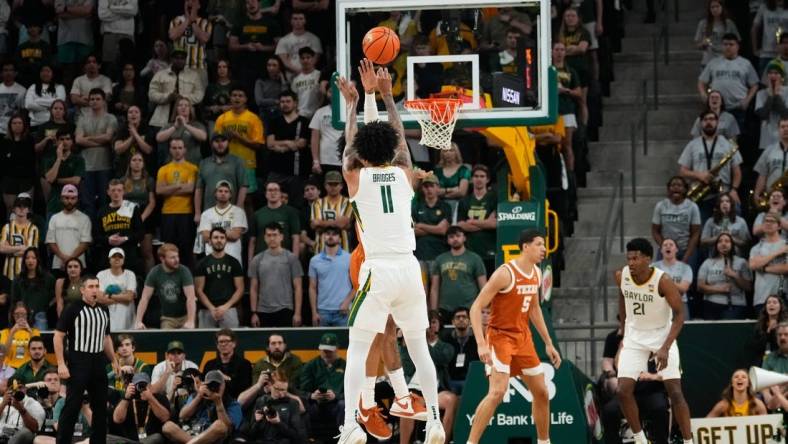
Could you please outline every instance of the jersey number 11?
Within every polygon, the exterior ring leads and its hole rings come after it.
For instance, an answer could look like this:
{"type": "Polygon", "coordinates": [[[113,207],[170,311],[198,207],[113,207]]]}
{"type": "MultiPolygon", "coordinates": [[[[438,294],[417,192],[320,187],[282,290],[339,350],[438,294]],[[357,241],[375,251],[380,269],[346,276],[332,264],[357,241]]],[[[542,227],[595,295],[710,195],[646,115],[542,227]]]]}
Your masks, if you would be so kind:
{"type": "Polygon", "coordinates": [[[393,205],[392,195],[391,190],[391,185],[381,185],[380,188],[382,202],[383,212],[385,214],[389,214],[394,212],[393,205]]]}

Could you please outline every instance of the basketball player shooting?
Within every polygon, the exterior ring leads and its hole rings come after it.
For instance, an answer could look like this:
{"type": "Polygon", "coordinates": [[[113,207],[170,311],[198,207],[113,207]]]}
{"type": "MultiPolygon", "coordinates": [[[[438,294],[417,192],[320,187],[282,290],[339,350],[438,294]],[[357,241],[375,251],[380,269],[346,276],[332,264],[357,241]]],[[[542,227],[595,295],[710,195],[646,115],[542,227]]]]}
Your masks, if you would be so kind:
{"type": "Polygon", "coordinates": [[[509,377],[521,377],[533,396],[532,416],[537,430],[537,444],[549,444],[549,399],[541,362],[534,346],[529,327],[531,321],[545,344],[545,351],[553,366],[559,368],[561,361],[560,355],[553,345],[542,314],[539,297],[542,276],[539,266],[546,253],[544,236],[536,230],[526,230],[521,233],[519,244],[522,252],[517,258],[502,265],[495,271],[472,305],[470,314],[473,331],[483,332],[481,310],[491,305],[488,329],[485,337],[477,334],[477,345],[479,357],[490,369],[488,393],[476,409],[467,443],[478,444],[486,427],[509,386],[509,377]]]}
{"type": "Polygon", "coordinates": [[[642,238],[636,238],[627,243],[627,266],[616,272],[616,281],[620,288],[619,307],[621,330],[624,334],[618,358],[618,395],[623,413],[634,435],[634,444],[647,444],[634,394],[635,385],[641,373],[648,371],[648,361],[653,354],[656,363],[656,368],[671,401],[672,410],[681,431],[684,444],[692,444],[689,410],[681,389],[679,353],[676,340],[684,324],[683,306],[679,292],[671,278],[662,271],[652,266],[653,249],[649,240],[642,238]]]}
{"type": "MultiPolygon", "coordinates": [[[[349,340],[345,378],[346,405],[344,422],[338,444],[366,444],[366,434],[355,420],[361,391],[360,381],[364,381],[366,357],[377,334],[384,332],[389,313],[401,329],[411,358],[418,374],[427,408],[426,444],[444,444],[445,435],[438,412],[437,378],[435,368],[430,356],[425,331],[428,326],[426,296],[421,280],[421,269],[413,253],[415,249],[415,236],[411,223],[410,207],[413,196],[414,173],[405,141],[390,123],[371,121],[357,130],[343,152],[343,173],[356,216],[365,257],[359,273],[360,290],[355,299],[349,314],[349,340]]],[[[390,75],[384,68],[376,72],[377,86],[384,100],[392,100],[390,75]]],[[[356,95],[348,89],[355,89],[346,79],[340,78],[336,83],[345,98],[356,95]]],[[[375,106],[374,91],[365,91],[365,116],[375,106]]],[[[360,71],[373,69],[370,61],[364,60],[360,71]]],[[[348,102],[349,114],[355,114],[355,103],[348,102]]],[[[399,117],[394,113],[388,117],[400,124],[399,117]]]]}

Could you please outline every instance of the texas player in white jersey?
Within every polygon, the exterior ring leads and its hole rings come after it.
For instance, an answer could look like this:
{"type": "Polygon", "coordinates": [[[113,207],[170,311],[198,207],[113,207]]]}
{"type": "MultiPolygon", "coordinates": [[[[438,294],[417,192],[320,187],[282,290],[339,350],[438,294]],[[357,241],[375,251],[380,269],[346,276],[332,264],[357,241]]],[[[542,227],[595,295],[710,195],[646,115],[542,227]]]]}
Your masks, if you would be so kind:
{"type": "MultiPolygon", "coordinates": [[[[389,113],[390,123],[378,121],[369,122],[355,132],[355,136],[348,139],[343,155],[343,173],[358,225],[365,256],[359,275],[360,288],[349,313],[349,342],[345,375],[345,417],[338,444],[366,444],[366,434],[355,421],[361,388],[359,382],[364,380],[366,356],[377,333],[383,333],[389,313],[401,329],[411,358],[416,368],[427,408],[426,444],[444,444],[445,436],[438,411],[437,381],[435,368],[430,356],[425,331],[428,326],[426,296],[421,280],[420,266],[413,253],[415,241],[410,209],[413,196],[413,169],[407,145],[394,126],[402,127],[397,113],[389,113]]],[[[361,76],[375,75],[377,87],[384,101],[393,101],[391,90],[391,77],[384,67],[375,73],[371,62],[364,60],[360,69],[361,76]]],[[[347,98],[352,96],[352,85],[340,77],[338,84],[341,93],[347,98]]],[[[375,107],[373,89],[366,92],[364,108],[375,107]]],[[[355,113],[355,104],[351,99],[348,112],[355,113]]]]}
{"type": "Polygon", "coordinates": [[[634,395],[635,384],[641,373],[648,371],[648,361],[653,356],[656,361],[657,371],[671,400],[672,410],[680,429],[685,444],[692,444],[689,410],[681,389],[679,353],[676,341],[684,322],[683,306],[679,292],[672,279],[661,270],[651,266],[653,251],[650,241],[643,238],[636,238],[627,243],[627,266],[616,273],[616,281],[620,288],[619,307],[620,323],[624,336],[617,363],[619,384],[618,395],[623,413],[634,434],[635,444],[648,444],[641,426],[637,404],[634,395]]]}

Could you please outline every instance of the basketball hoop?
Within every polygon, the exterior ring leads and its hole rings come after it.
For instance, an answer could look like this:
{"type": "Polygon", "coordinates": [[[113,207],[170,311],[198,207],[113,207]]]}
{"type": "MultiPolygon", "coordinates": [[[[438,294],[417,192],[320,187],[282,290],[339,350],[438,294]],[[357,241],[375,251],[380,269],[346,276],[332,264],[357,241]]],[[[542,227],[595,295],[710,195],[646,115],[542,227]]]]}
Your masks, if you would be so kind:
{"type": "Polygon", "coordinates": [[[422,130],[421,144],[427,146],[437,149],[446,150],[451,149],[451,138],[458,116],[457,112],[462,105],[462,100],[454,98],[431,98],[427,99],[407,100],[403,106],[417,118],[422,130]]]}

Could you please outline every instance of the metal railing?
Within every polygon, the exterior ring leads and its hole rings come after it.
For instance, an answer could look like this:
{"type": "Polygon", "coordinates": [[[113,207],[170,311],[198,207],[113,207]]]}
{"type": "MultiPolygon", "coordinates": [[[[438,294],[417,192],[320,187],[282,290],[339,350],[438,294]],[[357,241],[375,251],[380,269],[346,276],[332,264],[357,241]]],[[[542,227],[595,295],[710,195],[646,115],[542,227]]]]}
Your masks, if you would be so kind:
{"type": "Polygon", "coordinates": [[[617,171],[617,183],[608,201],[605,219],[599,239],[594,262],[595,278],[589,301],[589,312],[591,325],[596,325],[596,298],[601,294],[603,301],[603,321],[608,322],[608,272],[609,258],[616,229],[618,230],[619,244],[619,249],[623,254],[624,248],[624,181],[623,172],[617,171]]]}
{"type": "Polygon", "coordinates": [[[600,373],[600,359],[606,337],[609,332],[618,327],[618,324],[612,323],[592,323],[588,325],[554,325],[554,329],[562,356],[572,360],[573,364],[582,370],[584,374],[593,379],[600,373]],[[587,334],[583,335],[583,330],[588,330],[587,334]],[[570,337],[582,335],[583,337],[570,337]],[[570,332],[577,332],[574,335],[570,332]]]}
{"type": "Polygon", "coordinates": [[[642,80],[641,85],[636,96],[634,104],[633,117],[630,123],[630,136],[631,148],[630,157],[631,163],[630,174],[632,203],[637,202],[637,176],[636,172],[637,162],[637,154],[636,150],[638,143],[638,135],[642,136],[643,152],[644,157],[648,154],[648,125],[649,127],[648,113],[649,109],[648,104],[648,80],[642,80]]]}
{"type": "Polygon", "coordinates": [[[670,8],[675,12],[675,21],[678,21],[678,0],[674,0],[672,8],[669,0],[661,0],[657,6],[657,16],[658,32],[652,35],[652,72],[653,106],[655,110],[659,108],[659,61],[662,57],[665,66],[670,65],[670,8]]]}

